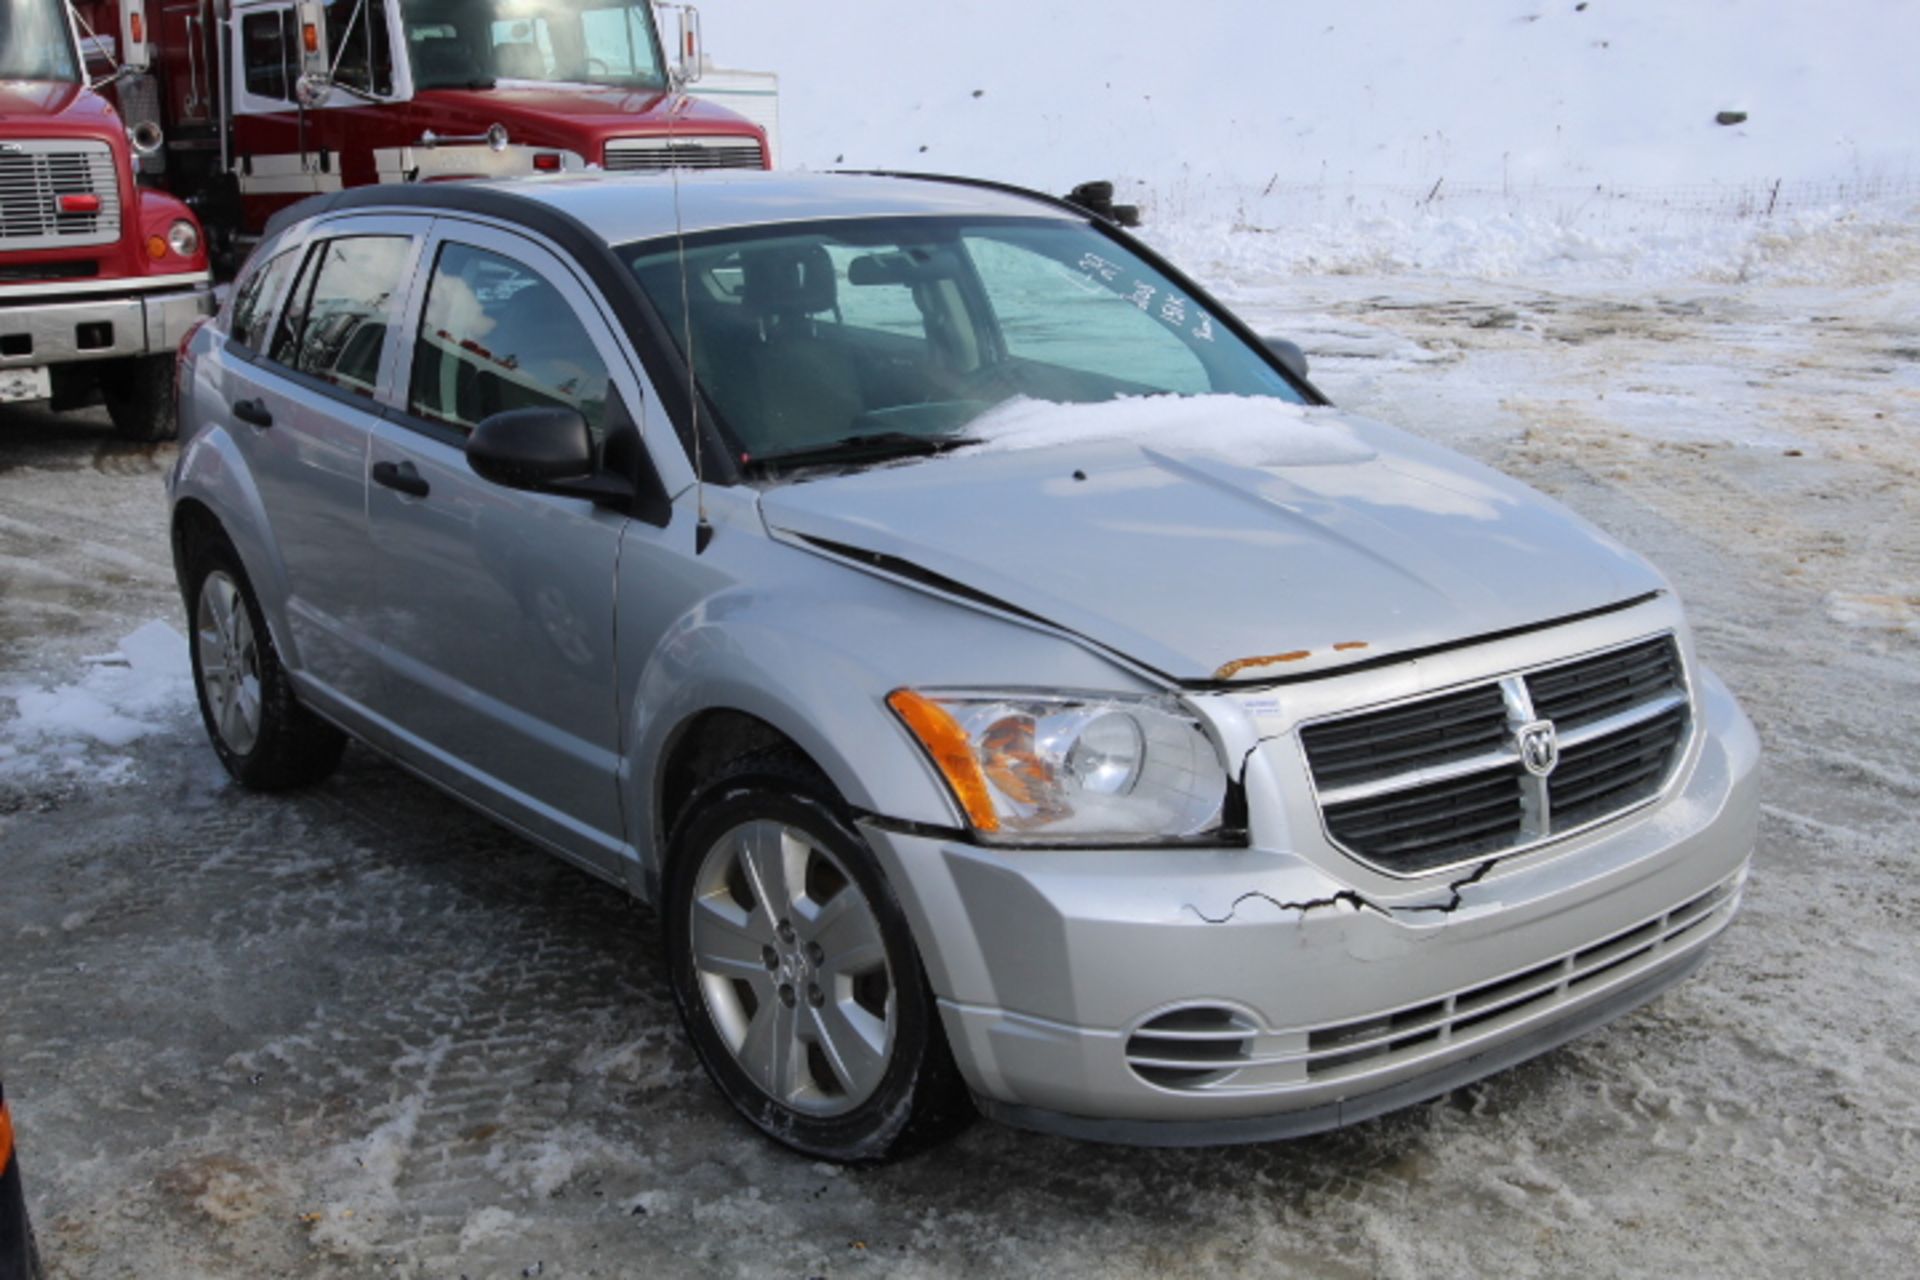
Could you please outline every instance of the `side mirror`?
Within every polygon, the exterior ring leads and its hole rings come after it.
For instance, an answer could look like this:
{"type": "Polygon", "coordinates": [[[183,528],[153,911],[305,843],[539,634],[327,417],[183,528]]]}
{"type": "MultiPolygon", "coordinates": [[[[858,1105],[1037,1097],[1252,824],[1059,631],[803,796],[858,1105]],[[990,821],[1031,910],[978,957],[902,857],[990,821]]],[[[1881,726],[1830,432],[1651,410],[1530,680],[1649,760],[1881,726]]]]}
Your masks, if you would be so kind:
{"type": "Polygon", "coordinates": [[[1262,339],[1269,352],[1274,355],[1284,368],[1300,380],[1306,381],[1308,377],[1308,363],[1306,355],[1298,344],[1283,338],[1269,336],[1262,339]]]}
{"type": "Polygon", "coordinates": [[[537,491],[557,491],[554,486],[595,480],[594,446],[586,421],[577,410],[566,407],[535,407],[501,411],[482,420],[472,431],[465,450],[470,467],[482,478],[509,488],[537,491]]]}

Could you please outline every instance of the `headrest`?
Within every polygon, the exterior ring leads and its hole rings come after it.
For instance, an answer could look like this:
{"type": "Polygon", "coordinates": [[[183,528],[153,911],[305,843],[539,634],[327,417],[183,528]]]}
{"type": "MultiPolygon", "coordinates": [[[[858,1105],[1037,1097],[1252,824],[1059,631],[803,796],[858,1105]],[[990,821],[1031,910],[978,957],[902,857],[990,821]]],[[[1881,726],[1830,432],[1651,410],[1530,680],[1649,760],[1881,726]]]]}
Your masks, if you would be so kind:
{"type": "Polygon", "coordinates": [[[832,310],[836,304],[836,283],[832,262],[823,245],[810,244],[743,251],[741,260],[743,273],[743,301],[746,306],[770,314],[814,315],[832,310]]]}

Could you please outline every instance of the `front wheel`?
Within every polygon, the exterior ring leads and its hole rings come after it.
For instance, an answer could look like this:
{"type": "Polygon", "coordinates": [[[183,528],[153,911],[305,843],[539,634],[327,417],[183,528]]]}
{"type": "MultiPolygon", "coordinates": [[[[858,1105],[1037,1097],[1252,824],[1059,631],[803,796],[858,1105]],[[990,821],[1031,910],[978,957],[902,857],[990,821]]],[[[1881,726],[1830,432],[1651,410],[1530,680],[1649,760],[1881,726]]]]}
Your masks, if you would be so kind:
{"type": "Polygon", "coordinates": [[[102,370],[100,381],[102,395],[117,437],[133,442],[148,443],[176,438],[178,428],[174,392],[174,356],[154,355],[114,361],[102,370]]]}
{"type": "Polygon", "coordinates": [[[711,1078],[739,1111],[768,1135],[806,1154],[843,1162],[869,1163],[893,1158],[946,1136],[971,1113],[904,915],[869,848],[816,776],[784,761],[738,766],[708,789],[675,833],[663,904],[669,974],[684,1025],[711,1078]]]}

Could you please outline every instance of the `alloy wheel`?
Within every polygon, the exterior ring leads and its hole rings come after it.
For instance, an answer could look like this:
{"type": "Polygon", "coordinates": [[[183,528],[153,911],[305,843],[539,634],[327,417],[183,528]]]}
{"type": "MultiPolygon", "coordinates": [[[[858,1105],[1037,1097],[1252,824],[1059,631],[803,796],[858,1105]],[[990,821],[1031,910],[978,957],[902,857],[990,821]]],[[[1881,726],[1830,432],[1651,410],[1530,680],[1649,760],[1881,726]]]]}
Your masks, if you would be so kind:
{"type": "Polygon", "coordinates": [[[201,588],[195,623],[195,643],[201,681],[210,716],[223,744],[237,756],[246,756],[258,742],[262,717],[260,657],[254,629],[240,589],[230,574],[217,569],[206,577],[201,588]]]}
{"type": "Polygon", "coordinates": [[[876,912],[845,866],[804,831],[789,824],[764,819],[742,823],[723,834],[704,854],[696,876],[688,921],[693,967],[713,1027],[742,1070],[769,1098],[811,1117],[832,1117],[855,1109],[878,1089],[891,1061],[896,1033],[895,984],[876,912]]]}

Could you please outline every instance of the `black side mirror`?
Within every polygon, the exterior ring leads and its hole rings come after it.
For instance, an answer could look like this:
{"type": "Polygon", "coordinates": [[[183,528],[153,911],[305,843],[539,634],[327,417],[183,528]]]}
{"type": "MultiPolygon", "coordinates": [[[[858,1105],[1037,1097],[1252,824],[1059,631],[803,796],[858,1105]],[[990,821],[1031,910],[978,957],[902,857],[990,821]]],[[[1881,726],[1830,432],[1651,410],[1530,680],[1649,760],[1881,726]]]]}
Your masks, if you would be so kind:
{"type": "Polygon", "coordinates": [[[471,469],[480,477],[508,488],[584,498],[608,504],[631,501],[635,491],[631,480],[598,471],[593,440],[583,416],[575,409],[562,406],[544,406],[502,411],[480,421],[469,436],[465,452],[471,469]]]}
{"type": "Polygon", "coordinates": [[[1287,371],[1303,382],[1308,379],[1308,363],[1306,355],[1298,344],[1283,338],[1268,336],[1262,339],[1265,345],[1287,371]]]}

